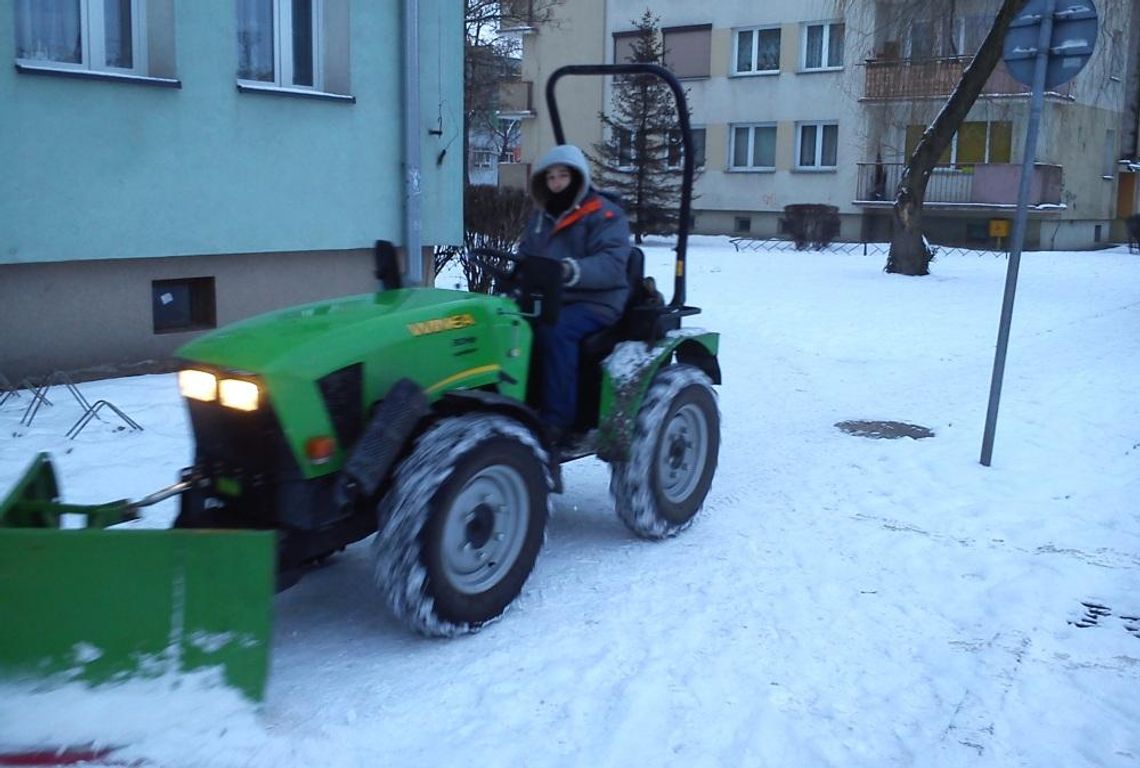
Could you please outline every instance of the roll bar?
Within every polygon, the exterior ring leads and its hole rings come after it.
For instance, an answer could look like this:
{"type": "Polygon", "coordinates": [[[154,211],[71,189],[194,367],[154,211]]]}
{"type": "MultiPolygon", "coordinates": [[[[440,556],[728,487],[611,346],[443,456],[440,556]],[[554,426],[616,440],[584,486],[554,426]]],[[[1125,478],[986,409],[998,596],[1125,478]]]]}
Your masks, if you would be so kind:
{"type": "Polygon", "coordinates": [[[676,252],[676,262],[674,292],[669,306],[675,308],[683,307],[685,302],[685,265],[690,224],[692,187],[694,175],[694,158],[692,148],[692,137],[687,104],[682,86],[674,74],[660,65],[648,63],[629,63],[625,64],[569,65],[558,68],[548,79],[545,88],[545,96],[555,138],[558,144],[566,144],[565,137],[555,97],[555,87],[558,80],[565,76],[594,75],[652,75],[663,79],[672,90],[677,108],[683,148],[682,163],[683,171],[676,252]]]}

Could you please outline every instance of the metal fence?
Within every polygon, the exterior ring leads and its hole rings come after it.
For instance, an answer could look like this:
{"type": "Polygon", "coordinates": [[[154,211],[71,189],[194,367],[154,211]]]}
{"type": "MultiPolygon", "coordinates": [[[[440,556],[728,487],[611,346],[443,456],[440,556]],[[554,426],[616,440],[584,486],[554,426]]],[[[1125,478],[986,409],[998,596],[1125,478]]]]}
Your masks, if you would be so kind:
{"type": "MultiPolygon", "coordinates": [[[[834,242],[821,249],[800,249],[807,253],[813,252],[875,257],[885,259],[889,253],[890,243],[876,242],[834,242]]],[[[780,238],[755,239],[751,238],[734,238],[730,240],[737,251],[766,251],[785,252],[798,250],[794,241],[780,238]]],[[[963,256],[972,256],[1008,257],[1008,251],[1002,250],[976,249],[930,243],[935,250],[935,257],[948,255],[963,256]]]]}

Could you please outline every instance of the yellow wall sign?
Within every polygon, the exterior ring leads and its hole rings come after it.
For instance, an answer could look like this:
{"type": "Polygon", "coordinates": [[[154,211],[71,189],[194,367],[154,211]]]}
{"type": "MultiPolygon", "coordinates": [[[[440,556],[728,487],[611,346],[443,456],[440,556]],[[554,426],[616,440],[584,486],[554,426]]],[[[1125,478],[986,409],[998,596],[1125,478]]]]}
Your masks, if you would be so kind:
{"type": "Polygon", "coordinates": [[[1007,219],[989,219],[989,237],[999,238],[1009,237],[1011,232],[1011,221],[1007,219]]]}

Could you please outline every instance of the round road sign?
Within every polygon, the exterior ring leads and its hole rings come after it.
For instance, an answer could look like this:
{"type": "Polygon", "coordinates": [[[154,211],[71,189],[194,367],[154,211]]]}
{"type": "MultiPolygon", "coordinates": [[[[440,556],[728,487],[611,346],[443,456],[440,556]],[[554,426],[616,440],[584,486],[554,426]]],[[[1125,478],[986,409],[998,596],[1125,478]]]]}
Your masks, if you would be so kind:
{"type": "Polygon", "coordinates": [[[1003,59],[1011,75],[1021,83],[1032,86],[1040,35],[1040,28],[1051,6],[1053,10],[1052,31],[1046,70],[1045,88],[1050,89],[1069,81],[1085,66],[1093,52],[1098,32],[1098,17],[1092,0],[1031,0],[1011,23],[1004,41],[1003,59]]]}

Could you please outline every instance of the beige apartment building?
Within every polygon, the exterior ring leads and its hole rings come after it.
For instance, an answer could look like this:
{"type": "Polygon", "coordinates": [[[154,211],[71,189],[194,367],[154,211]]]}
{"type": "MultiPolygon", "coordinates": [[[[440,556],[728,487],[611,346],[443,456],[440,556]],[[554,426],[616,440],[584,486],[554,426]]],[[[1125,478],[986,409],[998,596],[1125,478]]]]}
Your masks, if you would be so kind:
{"type": "MultiPolygon", "coordinates": [[[[659,18],[667,64],[687,87],[699,169],[693,223],[695,232],[766,237],[781,235],[784,205],[802,203],[833,204],[841,214],[841,240],[886,240],[890,235],[892,198],[906,157],[944,102],[985,35],[1000,3],[996,0],[958,0],[949,14],[945,3],[892,0],[721,0],[716,3],[654,0],[647,6],[659,18]]],[[[1100,31],[1093,57],[1074,79],[1046,94],[1031,189],[1027,245],[1042,248],[1084,248],[1124,239],[1123,218],[1138,211],[1140,91],[1140,0],[1097,0],[1100,31]]],[[[1015,213],[1031,92],[999,64],[930,181],[926,198],[926,227],[933,242],[994,247],[1015,213]]],[[[523,119],[522,162],[501,168],[501,183],[520,185],[532,161],[554,142],[543,91],[548,75],[563,64],[624,61],[635,22],[646,11],[646,0],[513,0],[516,19],[503,29],[522,38],[521,80],[506,85],[502,100],[509,116],[523,119]]],[[[558,101],[568,140],[586,147],[603,138],[598,113],[609,108],[609,86],[599,78],[566,78],[558,84],[558,101]]]]}

